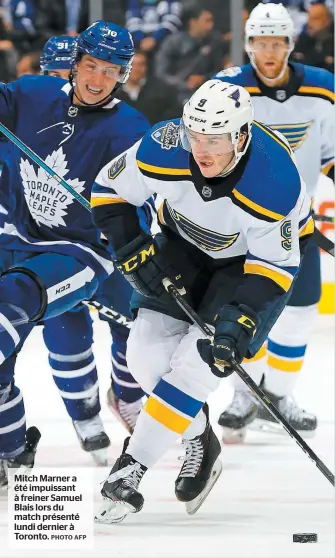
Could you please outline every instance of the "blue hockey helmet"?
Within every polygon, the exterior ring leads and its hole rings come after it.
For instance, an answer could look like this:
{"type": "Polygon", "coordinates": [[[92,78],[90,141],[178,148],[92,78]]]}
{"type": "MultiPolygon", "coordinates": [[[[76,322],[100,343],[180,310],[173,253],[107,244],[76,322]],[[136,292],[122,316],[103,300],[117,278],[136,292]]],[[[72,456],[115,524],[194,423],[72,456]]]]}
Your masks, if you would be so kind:
{"type": "Polygon", "coordinates": [[[52,36],[46,43],[41,54],[40,63],[41,71],[44,72],[51,70],[71,70],[72,57],[76,42],[76,38],[65,35],[60,36],[52,36]]]}
{"type": "Polygon", "coordinates": [[[134,53],[134,47],[132,37],[128,30],[115,24],[101,20],[94,23],[78,36],[75,49],[73,53],[72,67],[79,61],[81,56],[85,54],[89,55],[95,58],[121,66],[119,82],[124,84],[128,79],[131,70],[134,53]]]}

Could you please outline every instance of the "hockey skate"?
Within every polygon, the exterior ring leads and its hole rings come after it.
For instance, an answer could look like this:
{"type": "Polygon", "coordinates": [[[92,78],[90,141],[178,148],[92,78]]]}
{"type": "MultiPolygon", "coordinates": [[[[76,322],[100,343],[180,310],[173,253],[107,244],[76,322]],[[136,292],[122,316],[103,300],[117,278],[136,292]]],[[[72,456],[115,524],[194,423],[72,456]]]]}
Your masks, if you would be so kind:
{"type": "Polygon", "coordinates": [[[34,426],[27,429],[26,434],[26,446],[23,452],[11,459],[4,459],[0,460],[0,489],[5,489],[8,485],[8,469],[19,469],[22,474],[33,467],[38,443],[41,437],[40,431],[34,426]]]}
{"type": "Polygon", "coordinates": [[[142,408],[142,398],[132,403],[128,403],[116,397],[113,387],[113,382],[107,393],[107,404],[109,408],[131,435],[134,430],[135,426],[139,414],[142,408]]]}
{"type": "MultiPolygon", "coordinates": [[[[220,443],[213,430],[208,420],[205,431],[200,435],[190,440],[182,439],[182,443],[185,449],[185,456],[183,464],[179,474],[175,482],[175,493],[178,500],[186,503],[186,510],[189,515],[194,515],[203,503],[217,481],[222,471],[222,464],[219,458],[221,451],[220,443]]],[[[205,411],[208,418],[208,407],[205,411]]]]}
{"type": "MultiPolygon", "coordinates": [[[[278,397],[273,394],[262,387],[263,391],[270,400],[294,429],[305,435],[303,436],[309,438],[314,436],[317,425],[317,420],[316,416],[299,407],[291,396],[278,397]]],[[[251,427],[252,430],[257,430],[281,434],[286,432],[281,425],[269,412],[266,408],[261,405],[259,405],[256,417],[251,427]]]]}
{"type": "Polygon", "coordinates": [[[110,440],[104,429],[104,428],[99,414],[89,419],[78,421],[79,420],[72,421],[80,443],[83,450],[90,453],[97,466],[107,466],[107,452],[106,448],[110,445],[110,440]]]}
{"type": "Polygon", "coordinates": [[[133,457],[125,452],[129,442],[129,437],[125,441],[122,454],[115,463],[111,471],[109,476],[104,483],[101,493],[105,501],[95,517],[95,522],[107,524],[118,523],[122,521],[129,513],[136,513],[142,510],[144,499],[142,495],[137,489],[142,478],[147,468],[132,458],[133,457]]]}
{"type": "Polygon", "coordinates": [[[250,390],[235,390],[233,401],[219,417],[218,423],[222,428],[222,439],[225,444],[236,444],[244,442],[246,435],[247,427],[256,417],[258,409],[258,404],[255,400],[250,390]]]}

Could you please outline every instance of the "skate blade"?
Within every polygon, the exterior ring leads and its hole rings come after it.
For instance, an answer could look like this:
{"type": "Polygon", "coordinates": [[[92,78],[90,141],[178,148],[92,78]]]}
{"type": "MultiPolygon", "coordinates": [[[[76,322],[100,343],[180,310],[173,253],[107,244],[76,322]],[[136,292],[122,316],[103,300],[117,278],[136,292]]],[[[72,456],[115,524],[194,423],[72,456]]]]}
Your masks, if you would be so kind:
{"type": "Polygon", "coordinates": [[[94,522],[100,524],[111,524],[118,523],[122,522],[129,513],[134,513],[136,508],[124,502],[118,501],[113,501],[107,498],[104,498],[104,502],[97,513],[94,518],[94,522]]]}
{"type": "Polygon", "coordinates": [[[242,428],[237,430],[225,427],[222,427],[222,440],[225,444],[229,445],[230,444],[241,444],[245,441],[247,430],[246,426],[242,428]]]}
{"type": "Polygon", "coordinates": [[[89,452],[93,459],[96,465],[100,467],[104,467],[108,465],[107,453],[106,448],[102,448],[102,449],[93,450],[89,452]]]}
{"type": "MultiPolygon", "coordinates": [[[[286,430],[282,427],[280,423],[273,422],[263,419],[256,418],[248,427],[250,430],[259,432],[270,433],[278,435],[282,435],[286,436],[287,434],[286,430]]],[[[298,433],[304,438],[310,439],[314,437],[316,433],[316,429],[312,430],[297,430],[298,433]]]]}
{"type": "Polygon", "coordinates": [[[194,515],[199,509],[209,494],[222,473],[222,462],[218,457],[213,466],[209,480],[205,488],[196,498],[191,501],[186,503],[186,510],[189,515],[194,515]]]}

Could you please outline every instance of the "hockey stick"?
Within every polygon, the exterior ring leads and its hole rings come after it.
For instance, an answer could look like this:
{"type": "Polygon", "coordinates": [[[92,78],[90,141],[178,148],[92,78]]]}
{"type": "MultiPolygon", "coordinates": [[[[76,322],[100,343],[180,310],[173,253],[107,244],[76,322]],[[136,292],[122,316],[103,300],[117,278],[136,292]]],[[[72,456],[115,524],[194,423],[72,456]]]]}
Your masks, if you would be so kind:
{"type": "MultiPolygon", "coordinates": [[[[241,365],[237,363],[234,359],[230,359],[229,364],[238,375],[254,394],[258,400],[284,428],[288,433],[315,464],[316,466],[333,486],[335,486],[334,478],[333,474],[313,451],[298,433],[289,423],[258,386],[246,372],[241,365]]],[[[185,300],[178,290],[168,278],[164,278],[163,284],[168,293],[172,296],[175,301],[192,321],[201,331],[205,336],[211,340],[213,339],[213,333],[210,328],[198,315],[185,300]]]]}
{"type": "Polygon", "coordinates": [[[333,242],[320,232],[318,228],[315,227],[314,234],[316,244],[323,250],[329,254],[334,257],[335,256],[334,249],[335,247],[333,242]]]}
{"type": "Polygon", "coordinates": [[[100,303],[94,300],[88,301],[82,301],[83,304],[89,308],[92,308],[98,311],[101,316],[106,317],[110,321],[115,322],[126,327],[130,329],[133,323],[131,319],[121,314],[115,310],[100,303]]]}
{"type": "Polygon", "coordinates": [[[325,215],[321,215],[315,214],[314,216],[314,220],[319,222],[334,223],[335,223],[335,217],[325,215]]]}
{"type": "Polygon", "coordinates": [[[32,150],[14,134],[4,125],[0,122],[0,131],[15,145],[22,151],[27,155],[37,164],[42,168],[53,178],[60,184],[70,193],[71,193],[78,202],[89,211],[91,211],[91,207],[89,202],[52,169],[32,150]]]}
{"type": "MultiPolygon", "coordinates": [[[[89,211],[91,211],[91,207],[89,202],[53,170],[32,150],[14,134],[5,126],[0,122],[0,130],[8,139],[42,168],[60,184],[70,193],[72,194],[79,203],[89,211]]],[[[131,327],[132,321],[128,318],[115,311],[114,309],[107,307],[96,301],[82,301],[85,305],[93,307],[103,316],[111,320],[127,327],[131,327]]],[[[22,321],[18,321],[15,325],[20,325],[22,321]]]]}

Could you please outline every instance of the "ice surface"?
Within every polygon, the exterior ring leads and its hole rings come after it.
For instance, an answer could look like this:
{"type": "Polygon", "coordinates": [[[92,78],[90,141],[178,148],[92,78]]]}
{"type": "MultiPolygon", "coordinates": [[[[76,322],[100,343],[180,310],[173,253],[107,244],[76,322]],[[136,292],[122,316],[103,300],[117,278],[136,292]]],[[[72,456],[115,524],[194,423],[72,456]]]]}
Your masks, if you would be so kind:
{"type": "MultiPolygon", "coordinates": [[[[95,530],[95,548],[89,551],[15,551],[7,548],[7,505],[5,495],[0,496],[0,556],[4,558],[15,557],[131,558],[281,558],[329,558],[334,556],[334,492],[330,484],[289,436],[251,432],[244,446],[224,446],[222,451],[223,473],[209,497],[196,515],[190,518],[174,496],[174,480],[180,467],[180,445],[176,445],[155,468],[146,475],[141,485],[145,498],[145,505],[141,513],[127,518],[122,524],[110,526],[96,525],[95,530]],[[292,535],[299,532],[317,532],[319,541],[315,544],[292,543],[292,535]]],[[[18,360],[17,383],[24,393],[28,425],[36,425],[43,432],[36,461],[37,466],[67,466],[92,467],[91,458],[80,449],[76,436],[53,382],[41,333],[41,328],[35,328],[18,360]]],[[[329,468],[334,472],[334,319],[329,316],[320,316],[318,327],[308,351],[304,372],[296,391],[297,401],[319,417],[320,425],[315,438],[307,441],[329,468]]],[[[104,399],[109,383],[110,339],[106,324],[95,321],[95,352],[99,373],[103,409],[102,417],[112,442],[109,455],[111,465],[118,455],[126,433],[106,408],[104,399]]],[[[229,380],[225,380],[209,402],[214,425],[220,412],[231,399],[232,393],[229,380]]],[[[107,475],[109,468],[96,470],[96,504],[99,505],[99,484],[107,475]]]]}

